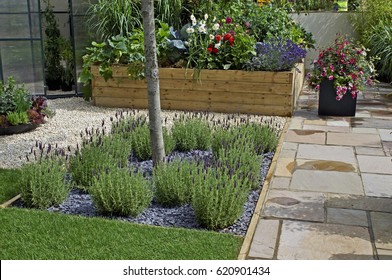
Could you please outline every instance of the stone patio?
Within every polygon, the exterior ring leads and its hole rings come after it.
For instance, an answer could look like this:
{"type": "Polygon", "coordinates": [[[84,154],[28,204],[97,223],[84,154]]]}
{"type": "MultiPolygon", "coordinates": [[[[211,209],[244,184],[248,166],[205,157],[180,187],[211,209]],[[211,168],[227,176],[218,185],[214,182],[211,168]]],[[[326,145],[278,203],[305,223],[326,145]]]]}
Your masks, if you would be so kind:
{"type": "Polygon", "coordinates": [[[274,164],[270,179],[263,190],[260,213],[255,214],[257,225],[245,259],[280,259],[284,260],[299,259],[371,259],[392,260],[392,89],[390,85],[382,84],[380,94],[373,94],[374,90],[365,91],[358,97],[356,117],[320,117],[317,113],[317,94],[305,88],[299,99],[295,113],[290,122],[274,164]]]}

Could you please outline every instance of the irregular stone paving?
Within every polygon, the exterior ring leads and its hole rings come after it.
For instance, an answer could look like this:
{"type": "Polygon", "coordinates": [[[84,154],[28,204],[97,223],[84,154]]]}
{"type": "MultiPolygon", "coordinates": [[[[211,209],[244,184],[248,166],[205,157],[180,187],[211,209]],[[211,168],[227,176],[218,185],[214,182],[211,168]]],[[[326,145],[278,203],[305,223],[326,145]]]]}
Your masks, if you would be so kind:
{"type": "Polygon", "coordinates": [[[317,114],[317,94],[305,88],[299,99],[296,110],[285,135],[270,182],[266,189],[266,193],[258,222],[247,257],[249,259],[369,259],[392,260],[392,86],[382,83],[380,90],[368,89],[358,96],[356,117],[322,117],[317,114]]]}

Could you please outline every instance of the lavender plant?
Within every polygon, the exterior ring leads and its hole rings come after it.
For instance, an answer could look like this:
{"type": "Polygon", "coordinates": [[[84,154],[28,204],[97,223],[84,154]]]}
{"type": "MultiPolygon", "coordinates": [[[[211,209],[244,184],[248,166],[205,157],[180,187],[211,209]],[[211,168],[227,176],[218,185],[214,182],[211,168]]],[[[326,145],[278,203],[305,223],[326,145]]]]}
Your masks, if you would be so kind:
{"type": "Polygon", "coordinates": [[[127,216],[136,216],[146,209],[152,200],[153,194],[149,180],[144,177],[142,173],[135,170],[130,170],[111,165],[103,166],[103,171],[98,176],[94,177],[90,191],[94,202],[97,207],[102,213],[115,214],[127,216]]]}
{"type": "Polygon", "coordinates": [[[176,160],[158,165],[153,172],[153,180],[155,188],[155,196],[158,203],[164,206],[170,206],[181,205],[192,202],[191,201],[193,190],[193,186],[195,182],[195,178],[194,175],[197,174],[197,167],[196,162],[176,159],[176,160]]]}
{"type": "Polygon", "coordinates": [[[288,71],[294,68],[296,64],[301,62],[305,58],[306,54],[306,50],[294,43],[290,40],[276,39],[271,39],[265,42],[258,42],[256,45],[256,55],[247,63],[244,66],[245,69],[251,71],[288,71]]]}
{"type": "Polygon", "coordinates": [[[197,177],[198,175],[200,179],[195,181],[194,192],[192,200],[192,205],[195,211],[196,217],[199,223],[209,229],[220,229],[232,224],[240,217],[243,212],[243,206],[247,198],[249,190],[247,187],[240,183],[242,181],[237,173],[228,173],[225,169],[219,168],[214,168],[210,166],[199,166],[197,177]]]}
{"type": "Polygon", "coordinates": [[[172,129],[172,133],[174,140],[176,144],[176,149],[180,151],[203,150],[208,150],[211,145],[211,131],[209,125],[207,121],[203,119],[198,117],[197,115],[194,115],[190,117],[183,117],[175,121],[172,129]]]}
{"type": "Polygon", "coordinates": [[[53,205],[57,205],[61,203],[66,199],[70,189],[70,186],[65,179],[67,171],[63,157],[52,156],[48,157],[44,156],[36,162],[31,162],[23,165],[21,175],[21,196],[23,201],[29,206],[41,209],[45,209],[53,205]]]}

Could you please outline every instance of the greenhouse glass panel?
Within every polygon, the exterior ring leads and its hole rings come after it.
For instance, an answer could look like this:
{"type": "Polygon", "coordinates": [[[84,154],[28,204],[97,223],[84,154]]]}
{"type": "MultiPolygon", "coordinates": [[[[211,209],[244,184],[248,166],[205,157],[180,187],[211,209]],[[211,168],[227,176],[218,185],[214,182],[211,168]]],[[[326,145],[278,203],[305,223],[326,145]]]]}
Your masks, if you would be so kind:
{"type": "Polygon", "coordinates": [[[39,4],[38,0],[2,0],[0,4],[0,79],[5,80],[12,75],[18,83],[23,83],[35,94],[44,94],[43,64],[43,60],[41,36],[41,23],[39,9],[39,4]]]}

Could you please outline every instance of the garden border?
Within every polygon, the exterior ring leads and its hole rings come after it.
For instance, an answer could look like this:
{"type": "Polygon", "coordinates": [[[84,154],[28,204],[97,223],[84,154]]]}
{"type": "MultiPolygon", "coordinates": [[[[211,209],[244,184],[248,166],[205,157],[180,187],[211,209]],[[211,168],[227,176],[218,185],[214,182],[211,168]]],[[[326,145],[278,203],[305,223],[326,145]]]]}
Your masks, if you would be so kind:
{"type": "Polygon", "coordinates": [[[273,158],[269,169],[264,181],[263,186],[252,217],[242,245],[240,251],[238,255],[238,260],[247,260],[247,258],[254,235],[261,213],[262,208],[264,204],[268,189],[269,191],[270,182],[275,170],[277,161],[280,155],[281,150],[289,125],[291,118],[288,118],[283,129],[273,158]]]}
{"type": "MultiPolygon", "coordinates": [[[[290,71],[275,72],[263,71],[221,70],[212,70],[202,69],[198,78],[194,80],[194,70],[181,68],[159,68],[161,108],[168,110],[201,111],[224,113],[238,113],[287,117],[291,116],[299,94],[303,86],[305,74],[304,63],[300,63],[290,71]]],[[[147,85],[145,80],[133,80],[129,78],[128,66],[112,65],[113,78],[106,81],[99,73],[99,65],[94,65],[90,68],[94,77],[92,83],[92,97],[94,105],[110,107],[124,107],[136,109],[144,109],[148,108],[147,85]]]]}

